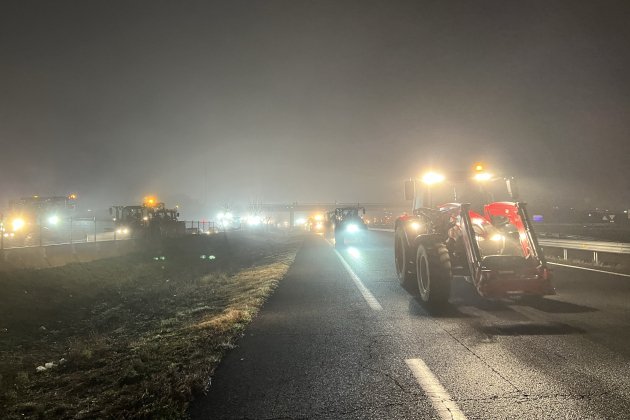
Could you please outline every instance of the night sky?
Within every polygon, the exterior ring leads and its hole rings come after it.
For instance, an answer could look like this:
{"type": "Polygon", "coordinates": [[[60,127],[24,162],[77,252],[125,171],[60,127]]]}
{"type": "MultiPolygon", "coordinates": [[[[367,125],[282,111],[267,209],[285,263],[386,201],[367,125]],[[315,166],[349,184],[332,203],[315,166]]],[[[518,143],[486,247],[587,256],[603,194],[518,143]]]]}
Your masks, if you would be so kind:
{"type": "Polygon", "coordinates": [[[1,1],[0,8],[0,194],[1,203],[20,196],[65,194],[76,191],[86,205],[98,207],[139,202],[145,194],[157,194],[170,205],[179,204],[187,218],[213,214],[222,204],[242,205],[254,200],[269,202],[401,201],[403,179],[419,175],[424,167],[468,167],[480,159],[500,173],[518,176],[526,200],[536,205],[555,203],[579,207],[630,208],[630,2],[524,1],[293,1],[39,1],[1,1]]]}

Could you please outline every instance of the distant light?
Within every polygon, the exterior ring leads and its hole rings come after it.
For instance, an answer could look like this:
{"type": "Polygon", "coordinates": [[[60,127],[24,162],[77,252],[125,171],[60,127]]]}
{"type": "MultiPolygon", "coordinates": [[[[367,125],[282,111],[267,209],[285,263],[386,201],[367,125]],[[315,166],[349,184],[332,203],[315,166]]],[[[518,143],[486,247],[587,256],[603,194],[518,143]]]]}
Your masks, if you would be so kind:
{"type": "Polygon", "coordinates": [[[48,223],[52,225],[56,225],[58,224],[60,220],[58,216],[57,215],[53,215],[48,218],[48,223]]]}
{"type": "Polygon", "coordinates": [[[300,218],[295,221],[295,222],[296,225],[301,226],[299,225],[303,225],[307,222],[306,221],[304,218],[300,218]]]}
{"type": "Polygon", "coordinates": [[[314,216],[314,219],[317,221],[321,221],[323,220],[323,216],[320,214],[318,214],[314,216]]]}
{"type": "Polygon", "coordinates": [[[500,241],[504,239],[504,236],[500,234],[496,234],[492,236],[491,236],[490,240],[495,241],[500,241]]]}
{"type": "Polygon", "coordinates": [[[17,231],[21,229],[25,226],[25,222],[23,219],[19,218],[16,218],[12,220],[12,227],[14,231],[17,231]]]}
{"type": "Polygon", "coordinates": [[[430,185],[442,182],[445,180],[445,176],[441,174],[434,172],[427,172],[422,178],[422,180],[425,184],[430,185]]]}

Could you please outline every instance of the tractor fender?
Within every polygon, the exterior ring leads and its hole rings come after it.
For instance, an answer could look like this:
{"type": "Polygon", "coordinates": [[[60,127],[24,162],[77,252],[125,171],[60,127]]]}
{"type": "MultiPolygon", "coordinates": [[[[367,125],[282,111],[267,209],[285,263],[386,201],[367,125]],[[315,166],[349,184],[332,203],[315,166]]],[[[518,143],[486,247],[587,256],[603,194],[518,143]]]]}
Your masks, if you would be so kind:
{"type": "Polygon", "coordinates": [[[443,243],[443,235],[437,234],[421,234],[413,238],[410,244],[415,249],[421,244],[426,247],[431,247],[437,243],[443,243]]]}
{"type": "Polygon", "coordinates": [[[402,216],[397,219],[395,223],[395,227],[394,232],[402,231],[405,241],[407,246],[410,247],[414,246],[414,239],[416,235],[414,233],[410,232],[406,225],[409,221],[414,220],[419,220],[418,216],[409,216],[405,215],[407,216],[402,216]]]}

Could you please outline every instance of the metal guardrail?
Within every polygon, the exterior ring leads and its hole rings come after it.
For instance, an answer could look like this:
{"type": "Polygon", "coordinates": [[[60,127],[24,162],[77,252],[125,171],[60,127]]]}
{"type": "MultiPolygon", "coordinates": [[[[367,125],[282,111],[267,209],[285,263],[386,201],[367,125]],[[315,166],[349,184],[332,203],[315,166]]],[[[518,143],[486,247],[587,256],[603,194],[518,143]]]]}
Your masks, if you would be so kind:
{"type": "Polygon", "coordinates": [[[623,243],[599,241],[568,240],[557,239],[539,239],[540,246],[546,246],[550,247],[568,249],[589,251],[598,252],[603,252],[621,254],[630,254],[630,243],[623,243]]]}
{"type": "MultiPolygon", "coordinates": [[[[539,244],[543,247],[559,248],[563,250],[563,258],[568,261],[568,250],[578,250],[592,252],[593,254],[593,260],[595,263],[599,262],[599,257],[598,253],[626,254],[630,254],[630,243],[624,243],[600,241],[574,240],[560,239],[545,239],[539,238],[538,240],[539,244]]],[[[370,227],[370,230],[390,232],[394,232],[394,229],[390,228],[376,228],[370,227]]]]}

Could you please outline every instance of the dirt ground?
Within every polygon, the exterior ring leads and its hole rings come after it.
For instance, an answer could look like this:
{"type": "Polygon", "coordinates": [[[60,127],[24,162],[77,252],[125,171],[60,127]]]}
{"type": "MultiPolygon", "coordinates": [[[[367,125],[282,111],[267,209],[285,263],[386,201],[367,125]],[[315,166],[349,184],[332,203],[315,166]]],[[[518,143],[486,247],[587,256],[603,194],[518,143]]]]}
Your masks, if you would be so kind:
{"type": "Polygon", "coordinates": [[[169,240],[149,252],[122,257],[41,270],[21,270],[0,275],[0,410],[6,418],[182,418],[192,394],[206,390],[213,371],[226,350],[233,348],[235,341],[289,268],[300,244],[300,238],[280,234],[235,232],[207,237],[203,236],[169,240]]]}

